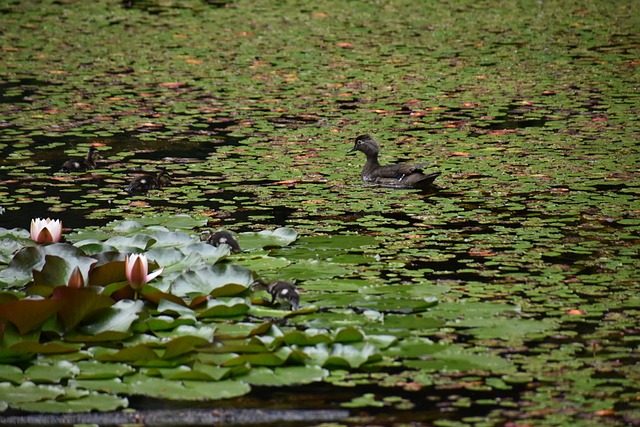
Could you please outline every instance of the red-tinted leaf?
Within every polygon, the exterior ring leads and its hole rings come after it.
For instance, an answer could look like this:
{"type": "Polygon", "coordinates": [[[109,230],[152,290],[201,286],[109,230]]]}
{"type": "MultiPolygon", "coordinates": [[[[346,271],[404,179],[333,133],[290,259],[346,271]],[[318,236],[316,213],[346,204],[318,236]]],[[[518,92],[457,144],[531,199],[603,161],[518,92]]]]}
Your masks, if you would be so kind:
{"type": "Polygon", "coordinates": [[[16,326],[21,334],[23,335],[41,326],[48,318],[56,313],[63,304],[61,301],[49,299],[33,300],[23,299],[0,304],[0,317],[8,320],[16,326]]]}
{"type": "Polygon", "coordinates": [[[182,306],[187,306],[183,299],[174,295],[167,293],[159,291],[149,292],[145,292],[143,287],[143,295],[146,300],[153,302],[157,304],[163,299],[173,302],[182,306]]]}
{"type": "Polygon", "coordinates": [[[79,288],[70,288],[65,286],[61,286],[54,289],[53,299],[60,302],[62,306],[59,312],[60,318],[67,329],[73,328],[89,315],[99,310],[112,306],[114,302],[112,298],[98,294],[90,290],[79,288]]]}
{"type": "Polygon", "coordinates": [[[95,267],[90,273],[88,281],[90,286],[105,286],[112,283],[124,281],[126,280],[124,260],[115,260],[95,267]]]}

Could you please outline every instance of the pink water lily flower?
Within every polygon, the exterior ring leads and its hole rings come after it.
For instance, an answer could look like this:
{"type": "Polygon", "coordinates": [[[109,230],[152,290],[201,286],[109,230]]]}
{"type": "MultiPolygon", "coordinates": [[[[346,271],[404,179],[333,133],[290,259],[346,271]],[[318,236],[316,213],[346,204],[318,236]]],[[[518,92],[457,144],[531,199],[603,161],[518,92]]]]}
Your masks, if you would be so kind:
{"type": "Polygon", "coordinates": [[[131,254],[125,258],[125,269],[126,277],[129,283],[134,290],[139,290],[142,286],[162,273],[163,268],[158,269],[152,273],[148,274],[148,261],[145,255],[141,254],[131,254]]]}
{"type": "Polygon", "coordinates": [[[62,235],[62,224],[60,220],[53,220],[49,218],[45,219],[37,218],[31,220],[30,235],[31,239],[38,243],[47,243],[60,242],[62,235]]]}

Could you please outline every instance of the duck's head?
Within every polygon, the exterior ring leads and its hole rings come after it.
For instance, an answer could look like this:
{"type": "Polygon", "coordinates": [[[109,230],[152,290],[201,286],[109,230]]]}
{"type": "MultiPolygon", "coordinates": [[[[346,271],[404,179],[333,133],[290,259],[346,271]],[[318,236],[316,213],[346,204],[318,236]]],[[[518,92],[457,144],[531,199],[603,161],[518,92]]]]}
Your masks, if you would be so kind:
{"type": "Polygon", "coordinates": [[[159,169],[156,175],[156,180],[159,185],[164,186],[165,186],[171,183],[171,176],[167,171],[163,169],[159,169]]]}
{"type": "Polygon", "coordinates": [[[355,151],[360,151],[367,155],[376,155],[380,152],[381,148],[377,141],[369,135],[362,135],[357,137],[356,137],[354,145],[347,153],[351,153],[355,151]]]}
{"type": "Polygon", "coordinates": [[[96,159],[100,158],[99,152],[97,148],[93,146],[90,146],[88,154],[89,154],[89,158],[96,159]]]}

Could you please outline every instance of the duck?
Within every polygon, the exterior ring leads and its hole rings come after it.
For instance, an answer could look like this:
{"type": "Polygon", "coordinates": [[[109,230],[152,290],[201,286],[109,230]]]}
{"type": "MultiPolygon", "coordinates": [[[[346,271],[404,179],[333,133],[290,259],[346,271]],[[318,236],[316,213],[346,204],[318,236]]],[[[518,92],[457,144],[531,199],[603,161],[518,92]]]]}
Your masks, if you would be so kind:
{"type": "Polygon", "coordinates": [[[159,170],[155,176],[149,175],[145,175],[134,178],[125,189],[130,195],[144,194],[153,189],[159,189],[171,182],[169,173],[164,170],[159,170]]]}
{"type": "Polygon", "coordinates": [[[86,159],[71,159],[64,162],[59,172],[69,173],[67,172],[82,172],[90,170],[96,167],[97,161],[99,157],[99,153],[96,147],[90,147],[86,159]]]}
{"type": "Polygon", "coordinates": [[[299,306],[300,296],[298,289],[294,284],[283,280],[279,280],[267,283],[259,279],[255,281],[252,286],[252,291],[265,290],[272,296],[270,304],[273,305],[277,302],[282,305],[286,305],[290,306],[292,310],[298,310],[299,306]]]}
{"type": "Polygon", "coordinates": [[[208,242],[207,243],[216,247],[220,246],[222,244],[228,245],[233,253],[241,252],[241,249],[235,237],[229,232],[225,230],[220,230],[212,234],[211,231],[207,231],[203,232],[201,236],[201,240],[208,242]]]}
{"type": "Polygon", "coordinates": [[[379,165],[378,156],[381,150],[379,143],[371,135],[362,135],[355,138],[355,144],[348,152],[362,151],[366,157],[366,162],[362,171],[361,175],[363,183],[368,184],[374,184],[383,187],[387,187],[400,189],[417,188],[423,189],[428,188],[433,188],[433,182],[440,174],[440,172],[425,174],[421,168],[427,164],[422,163],[414,165],[406,164],[399,164],[379,165]]]}

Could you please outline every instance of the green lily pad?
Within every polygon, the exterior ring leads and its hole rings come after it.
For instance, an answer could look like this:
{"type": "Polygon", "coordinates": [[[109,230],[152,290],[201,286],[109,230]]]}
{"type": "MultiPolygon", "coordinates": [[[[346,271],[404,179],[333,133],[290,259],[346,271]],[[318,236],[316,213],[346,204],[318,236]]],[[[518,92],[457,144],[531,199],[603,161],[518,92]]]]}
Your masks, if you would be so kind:
{"type": "Polygon", "coordinates": [[[232,298],[227,301],[217,299],[208,301],[205,307],[198,311],[197,318],[220,317],[230,317],[242,315],[249,310],[249,306],[244,298],[232,298]]]}
{"type": "Polygon", "coordinates": [[[320,381],[327,376],[327,371],[317,366],[290,366],[286,367],[277,367],[273,369],[265,367],[260,367],[252,369],[247,375],[240,377],[240,379],[252,385],[273,386],[280,386],[302,384],[307,384],[320,381]]]}
{"type": "Polygon", "coordinates": [[[253,281],[252,271],[244,267],[231,264],[221,264],[223,265],[206,266],[193,270],[188,271],[175,278],[171,287],[171,293],[180,296],[187,296],[191,298],[203,295],[210,295],[214,297],[229,296],[236,295],[247,290],[253,281]]]}
{"type": "Polygon", "coordinates": [[[98,411],[113,411],[122,408],[128,407],[128,399],[113,395],[94,392],[90,392],[77,399],[68,399],[60,401],[56,400],[47,400],[35,402],[27,402],[14,405],[16,409],[32,412],[59,413],[72,413],[98,411]]]}
{"type": "Polygon", "coordinates": [[[81,331],[86,334],[97,335],[104,332],[121,332],[126,333],[130,331],[131,324],[137,319],[139,312],[144,308],[144,303],[141,301],[121,300],[114,304],[110,307],[103,310],[97,315],[95,321],[82,327],[81,331]]]}
{"type": "Polygon", "coordinates": [[[297,239],[298,234],[295,230],[285,227],[281,227],[274,230],[265,230],[255,233],[251,232],[238,234],[238,243],[243,250],[253,250],[271,247],[280,247],[289,245],[297,239]]]}

